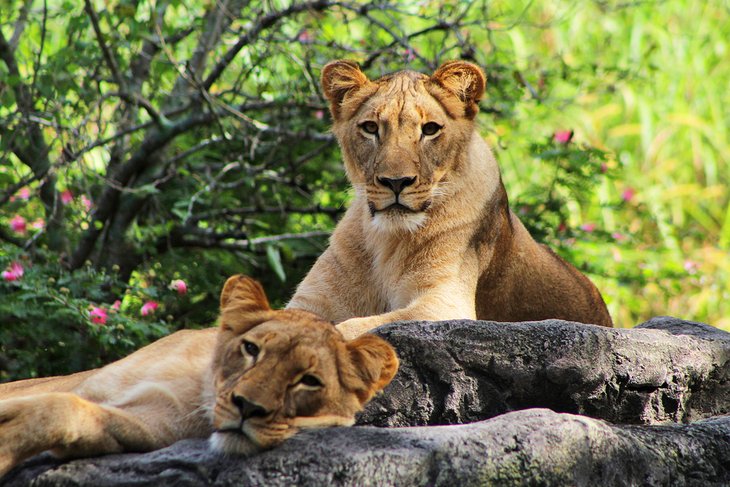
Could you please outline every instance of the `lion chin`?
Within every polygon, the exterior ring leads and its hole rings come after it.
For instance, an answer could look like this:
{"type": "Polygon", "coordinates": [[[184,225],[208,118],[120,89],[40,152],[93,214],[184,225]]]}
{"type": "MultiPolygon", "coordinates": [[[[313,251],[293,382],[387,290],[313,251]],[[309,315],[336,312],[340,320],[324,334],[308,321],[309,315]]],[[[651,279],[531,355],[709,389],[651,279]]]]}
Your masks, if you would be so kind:
{"type": "Polygon", "coordinates": [[[424,226],[427,216],[425,211],[413,211],[399,204],[395,204],[383,210],[373,212],[371,223],[373,229],[378,232],[393,233],[404,231],[408,233],[414,233],[424,226]]]}
{"type": "Polygon", "coordinates": [[[250,456],[266,449],[257,444],[247,436],[241,432],[233,431],[219,431],[213,433],[209,439],[209,444],[212,450],[226,454],[250,456]]]}

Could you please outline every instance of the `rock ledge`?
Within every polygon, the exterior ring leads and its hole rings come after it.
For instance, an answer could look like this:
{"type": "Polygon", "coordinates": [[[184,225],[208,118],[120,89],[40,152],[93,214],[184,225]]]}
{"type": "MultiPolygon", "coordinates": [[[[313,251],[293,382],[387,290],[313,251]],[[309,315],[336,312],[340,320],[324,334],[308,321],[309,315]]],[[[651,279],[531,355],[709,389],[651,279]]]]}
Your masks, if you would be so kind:
{"type": "Polygon", "coordinates": [[[8,474],[1,484],[9,486],[33,485],[116,486],[145,485],[568,485],[728,485],[730,481],[730,416],[726,416],[730,403],[730,335],[706,325],[659,317],[632,330],[608,329],[553,320],[520,324],[462,321],[432,323],[418,322],[388,325],[377,331],[398,349],[402,367],[386,392],[371,403],[358,420],[363,426],[304,432],[276,449],[247,458],[226,457],[210,452],[204,440],[187,440],[157,452],[106,456],[63,463],[41,454],[8,474]]]}

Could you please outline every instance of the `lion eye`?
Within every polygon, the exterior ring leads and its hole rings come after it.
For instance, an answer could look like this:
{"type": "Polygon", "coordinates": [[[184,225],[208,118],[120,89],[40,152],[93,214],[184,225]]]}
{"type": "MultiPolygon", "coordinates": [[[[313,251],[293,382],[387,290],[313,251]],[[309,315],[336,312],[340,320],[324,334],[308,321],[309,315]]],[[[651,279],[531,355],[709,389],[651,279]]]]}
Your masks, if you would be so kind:
{"type": "Polygon", "coordinates": [[[436,134],[440,129],[441,131],[442,126],[434,122],[428,122],[422,126],[422,133],[427,136],[433,135],[436,134]]]}
{"type": "Polygon", "coordinates": [[[244,341],[242,345],[242,349],[249,355],[253,357],[257,357],[257,354],[258,356],[260,350],[258,346],[248,341],[244,341]]]}
{"type": "Polygon", "coordinates": [[[300,379],[300,383],[306,386],[313,387],[320,387],[323,385],[321,381],[316,377],[310,374],[306,374],[300,379]]]}
{"type": "Polygon", "coordinates": [[[376,122],[372,121],[366,121],[360,124],[360,128],[365,132],[369,134],[373,134],[373,135],[378,133],[378,125],[376,122]]]}

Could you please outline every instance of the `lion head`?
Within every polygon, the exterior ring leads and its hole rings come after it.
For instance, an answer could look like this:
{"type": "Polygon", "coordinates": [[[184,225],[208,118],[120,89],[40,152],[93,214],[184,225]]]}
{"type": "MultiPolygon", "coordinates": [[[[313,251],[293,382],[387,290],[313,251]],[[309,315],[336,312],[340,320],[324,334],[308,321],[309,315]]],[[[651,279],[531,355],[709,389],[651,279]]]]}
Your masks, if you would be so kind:
{"type": "Polygon", "coordinates": [[[210,440],[215,449],[226,452],[248,454],[277,445],[302,429],[353,424],[355,415],[373,395],[389,383],[397,371],[398,360],[392,347],[382,339],[368,334],[347,342],[332,323],[304,310],[271,310],[262,287],[255,281],[245,276],[234,276],[227,281],[221,295],[220,328],[213,365],[216,399],[213,414],[214,433],[210,440]]]}
{"type": "Polygon", "coordinates": [[[449,180],[459,172],[466,148],[474,132],[474,119],[478,111],[478,103],[485,89],[486,79],[480,68],[470,63],[458,61],[446,62],[430,76],[410,71],[403,71],[371,81],[360,70],[355,62],[339,60],[327,64],[322,71],[323,92],[328,100],[334,121],[333,130],[342,148],[347,174],[355,190],[366,198],[374,226],[390,230],[400,229],[414,231],[425,223],[430,212],[448,192],[449,180]]]}

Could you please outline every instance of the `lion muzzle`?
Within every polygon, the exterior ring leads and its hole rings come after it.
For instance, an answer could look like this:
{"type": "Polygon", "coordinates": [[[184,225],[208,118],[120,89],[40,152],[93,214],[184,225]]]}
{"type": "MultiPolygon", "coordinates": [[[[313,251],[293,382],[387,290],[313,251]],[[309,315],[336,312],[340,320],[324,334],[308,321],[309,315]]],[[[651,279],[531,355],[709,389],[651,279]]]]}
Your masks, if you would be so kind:
{"type": "Polygon", "coordinates": [[[242,422],[255,417],[267,417],[270,413],[263,407],[250,401],[244,397],[233,393],[231,399],[232,403],[237,407],[240,413],[242,422]]]}

